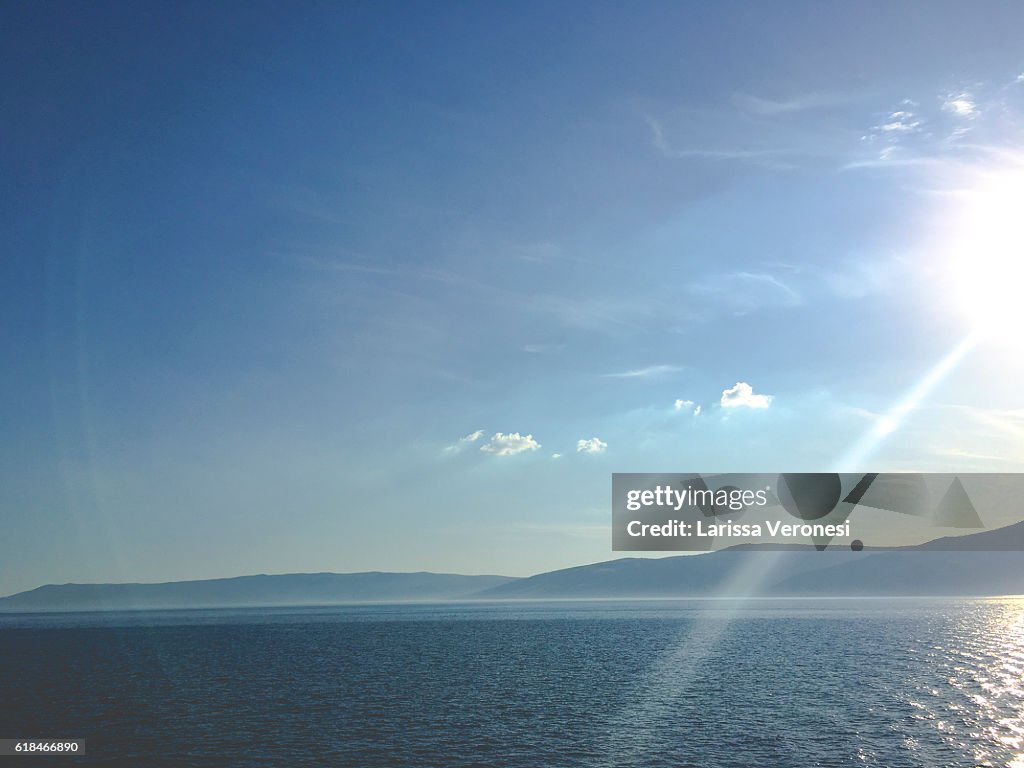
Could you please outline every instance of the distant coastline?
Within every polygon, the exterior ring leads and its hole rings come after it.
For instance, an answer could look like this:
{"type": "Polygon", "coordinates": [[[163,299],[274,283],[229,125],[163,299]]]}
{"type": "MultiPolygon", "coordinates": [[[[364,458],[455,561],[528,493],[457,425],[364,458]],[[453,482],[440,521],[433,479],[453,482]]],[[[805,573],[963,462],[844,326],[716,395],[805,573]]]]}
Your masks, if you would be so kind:
{"type": "Polygon", "coordinates": [[[1024,522],[1000,529],[939,539],[910,548],[856,551],[842,549],[819,552],[808,546],[791,546],[783,549],[741,546],[710,553],[659,558],[624,558],[552,571],[525,578],[492,575],[369,572],[266,575],[159,583],[48,585],[0,598],[0,612],[127,610],[193,608],[269,607],[397,602],[436,602],[470,600],[830,596],[992,596],[1024,593],[1024,522]]]}

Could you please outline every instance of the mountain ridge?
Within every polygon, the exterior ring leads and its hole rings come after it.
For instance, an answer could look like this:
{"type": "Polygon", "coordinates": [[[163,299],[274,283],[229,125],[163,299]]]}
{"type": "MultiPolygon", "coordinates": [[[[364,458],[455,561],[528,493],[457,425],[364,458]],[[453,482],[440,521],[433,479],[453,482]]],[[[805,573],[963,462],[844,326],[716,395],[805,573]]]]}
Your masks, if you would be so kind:
{"type": "Polygon", "coordinates": [[[779,549],[770,545],[745,545],[712,552],[655,558],[626,557],[560,569],[521,578],[496,575],[467,575],[446,573],[367,571],[348,573],[259,574],[211,579],[149,583],[51,584],[0,598],[0,612],[24,611],[119,610],[168,608],[260,607],[394,602],[482,600],[742,596],[965,595],[1024,594],[1024,521],[998,529],[934,540],[910,547],[867,548],[862,552],[832,548],[819,552],[811,545],[779,549]]]}
{"type": "Polygon", "coordinates": [[[209,579],[146,583],[50,584],[0,598],[0,612],[20,610],[106,610],[158,608],[267,607],[289,605],[320,605],[399,601],[433,601],[457,599],[509,581],[514,577],[491,575],[467,575],[442,573],[365,571],[352,573],[325,572],[269,575],[261,574],[209,579]]]}

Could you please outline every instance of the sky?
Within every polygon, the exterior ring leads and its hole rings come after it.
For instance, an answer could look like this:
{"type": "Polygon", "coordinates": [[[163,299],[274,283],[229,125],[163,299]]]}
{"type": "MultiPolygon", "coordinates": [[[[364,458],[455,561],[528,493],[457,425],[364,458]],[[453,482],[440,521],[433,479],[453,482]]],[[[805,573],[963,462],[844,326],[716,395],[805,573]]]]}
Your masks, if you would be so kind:
{"type": "Polygon", "coordinates": [[[0,594],[67,581],[154,581],[284,572],[391,570],[523,575],[612,558],[610,493],[612,472],[1024,471],[1023,344],[1019,344],[1024,160],[1024,6],[1018,3],[169,3],[5,3],[0,10],[0,355],[0,594]]]}

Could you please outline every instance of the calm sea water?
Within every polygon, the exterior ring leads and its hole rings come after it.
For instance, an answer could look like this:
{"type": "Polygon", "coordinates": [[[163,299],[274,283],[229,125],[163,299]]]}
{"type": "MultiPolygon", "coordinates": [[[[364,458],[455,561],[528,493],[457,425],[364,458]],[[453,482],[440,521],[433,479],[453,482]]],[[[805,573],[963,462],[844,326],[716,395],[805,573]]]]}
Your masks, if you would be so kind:
{"type": "Polygon", "coordinates": [[[358,607],[311,609],[0,616],[0,738],[85,738],[87,757],[7,757],[14,765],[191,766],[673,766],[1024,766],[1024,600],[693,601],[358,607]]]}

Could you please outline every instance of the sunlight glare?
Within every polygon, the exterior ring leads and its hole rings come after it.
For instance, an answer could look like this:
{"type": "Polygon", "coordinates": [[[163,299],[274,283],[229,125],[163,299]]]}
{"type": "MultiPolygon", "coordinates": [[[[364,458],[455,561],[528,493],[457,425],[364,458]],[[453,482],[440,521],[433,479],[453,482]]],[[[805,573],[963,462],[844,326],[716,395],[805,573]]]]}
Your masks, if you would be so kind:
{"type": "Polygon", "coordinates": [[[951,289],[973,330],[978,331],[986,340],[1017,345],[1022,342],[1024,325],[1024,161],[999,170],[979,172],[969,186],[956,194],[956,204],[950,219],[951,231],[943,248],[948,258],[951,289]]]}

